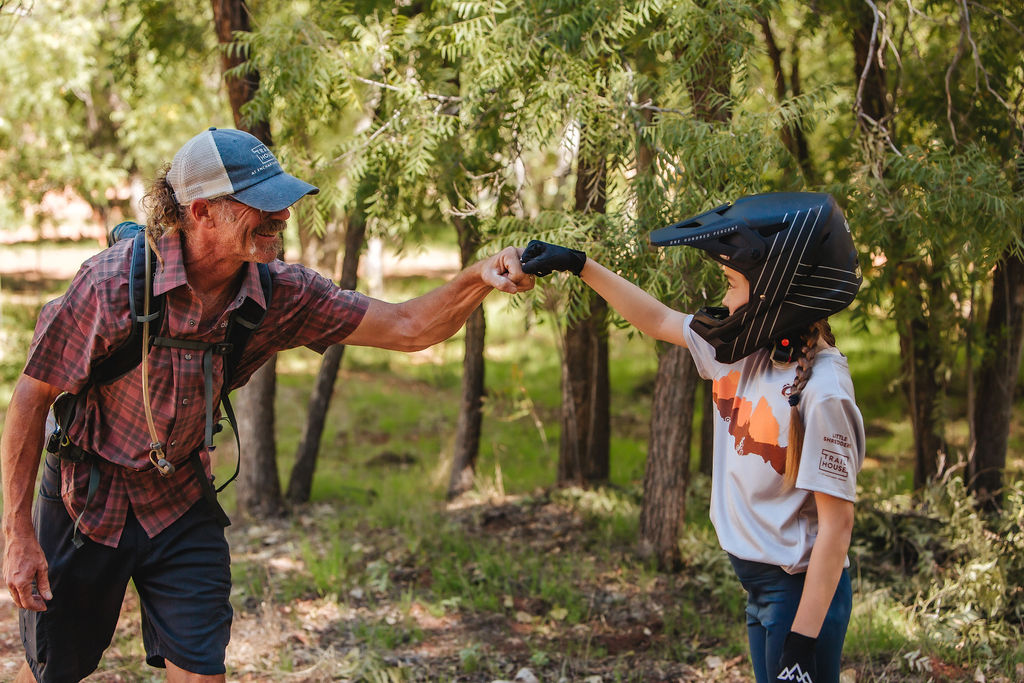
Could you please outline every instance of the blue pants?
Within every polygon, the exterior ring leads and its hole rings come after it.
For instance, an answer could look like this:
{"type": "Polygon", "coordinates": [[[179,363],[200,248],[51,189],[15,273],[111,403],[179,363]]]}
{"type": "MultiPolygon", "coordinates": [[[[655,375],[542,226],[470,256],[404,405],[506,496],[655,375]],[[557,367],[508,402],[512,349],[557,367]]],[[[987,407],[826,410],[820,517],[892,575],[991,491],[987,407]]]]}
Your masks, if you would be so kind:
{"type": "MultiPolygon", "coordinates": [[[[743,560],[730,555],[730,561],[748,596],[746,612],[749,645],[757,683],[768,683],[777,679],[778,665],[784,643],[793,622],[803,589],[805,574],[788,574],[778,566],[743,560]]],[[[818,675],[814,683],[839,683],[840,658],[852,608],[852,588],[848,570],[844,569],[817,640],[816,658],[818,675]]]]}

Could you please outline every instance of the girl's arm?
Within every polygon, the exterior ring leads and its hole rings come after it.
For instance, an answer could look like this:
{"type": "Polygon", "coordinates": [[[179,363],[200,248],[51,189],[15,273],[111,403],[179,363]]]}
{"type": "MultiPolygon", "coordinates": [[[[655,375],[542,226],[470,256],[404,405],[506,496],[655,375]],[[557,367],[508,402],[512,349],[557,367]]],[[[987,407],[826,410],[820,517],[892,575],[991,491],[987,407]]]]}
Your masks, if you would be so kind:
{"type": "Polygon", "coordinates": [[[813,492],[818,513],[818,534],[813,546],[801,598],[791,630],[811,638],[817,637],[831,603],[841,575],[850,543],[853,523],[854,507],[852,502],[819,492],[813,492]]]}
{"type": "Polygon", "coordinates": [[[592,259],[588,258],[579,274],[582,279],[601,296],[621,315],[636,328],[653,338],[686,347],[684,328],[685,315],[667,306],[639,287],[604,267],[592,259]]]}

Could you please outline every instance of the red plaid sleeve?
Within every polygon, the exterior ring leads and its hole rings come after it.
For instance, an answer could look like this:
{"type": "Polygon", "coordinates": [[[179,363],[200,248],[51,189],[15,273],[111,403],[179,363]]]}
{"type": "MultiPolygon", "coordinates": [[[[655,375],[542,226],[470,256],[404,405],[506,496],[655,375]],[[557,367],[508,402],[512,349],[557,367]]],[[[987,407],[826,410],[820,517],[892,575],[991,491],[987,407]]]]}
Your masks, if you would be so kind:
{"type": "Polygon", "coordinates": [[[237,368],[232,388],[240,386],[277,351],[306,346],[321,354],[332,344],[341,343],[360,324],[369,304],[369,299],[358,292],[340,289],[329,280],[310,269],[300,265],[276,261],[270,264],[273,280],[272,301],[265,319],[248,343],[245,356],[237,368]]]}
{"type": "Polygon", "coordinates": [[[93,363],[108,356],[131,332],[129,313],[127,267],[130,250],[130,244],[107,250],[86,261],[63,296],[45,304],[37,323],[24,373],[68,392],[77,393],[87,384],[90,368],[93,363]]]}

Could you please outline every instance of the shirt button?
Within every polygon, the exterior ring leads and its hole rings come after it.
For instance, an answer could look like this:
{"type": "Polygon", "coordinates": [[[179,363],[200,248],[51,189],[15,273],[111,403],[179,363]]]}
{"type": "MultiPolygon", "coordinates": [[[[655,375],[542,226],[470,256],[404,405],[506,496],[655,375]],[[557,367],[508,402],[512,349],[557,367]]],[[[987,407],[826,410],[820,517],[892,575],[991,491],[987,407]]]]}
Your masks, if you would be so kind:
{"type": "Polygon", "coordinates": [[[189,320],[188,323],[189,326],[193,326],[193,328],[196,324],[195,320],[189,320]]]}
{"type": "Polygon", "coordinates": [[[188,405],[190,399],[186,398],[182,400],[182,405],[188,405]]]}
{"type": "Polygon", "coordinates": [[[222,328],[226,328],[227,326],[227,322],[225,321],[220,324],[221,329],[222,328]]]}
{"type": "Polygon", "coordinates": [[[173,447],[174,446],[176,445],[176,440],[172,440],[169,445],[173,447]]]}
{"type": "Polygon", "coordinates": [[[190,353],[186,353],[184,357],[186,361],[187,360],[191,360],[192,359],[192,355],[190,353]]]}

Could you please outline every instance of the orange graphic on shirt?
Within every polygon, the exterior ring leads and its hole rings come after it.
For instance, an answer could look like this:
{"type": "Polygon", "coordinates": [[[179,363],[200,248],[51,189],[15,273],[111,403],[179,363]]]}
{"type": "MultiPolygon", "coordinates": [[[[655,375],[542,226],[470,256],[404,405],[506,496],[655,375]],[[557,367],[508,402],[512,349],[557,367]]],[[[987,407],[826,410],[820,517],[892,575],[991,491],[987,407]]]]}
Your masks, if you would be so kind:
{"type": "Polygon", "coordinates": [[[779,474],[783,474],[785,469],[786,448],[778,445],[779,423],[764,397],[760,398],[755,406],[748,400],[736,396],[740,375],[739,371],[735,371],[714,381],[713,388],[714,402],[720,415],[729,425],[728,429],[734,440],[737,453],[741,455],[757,454],[779,474]]]}

